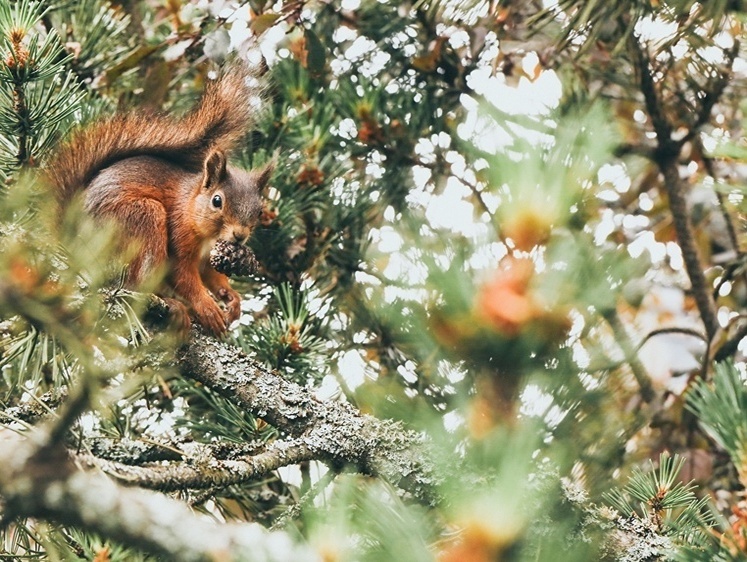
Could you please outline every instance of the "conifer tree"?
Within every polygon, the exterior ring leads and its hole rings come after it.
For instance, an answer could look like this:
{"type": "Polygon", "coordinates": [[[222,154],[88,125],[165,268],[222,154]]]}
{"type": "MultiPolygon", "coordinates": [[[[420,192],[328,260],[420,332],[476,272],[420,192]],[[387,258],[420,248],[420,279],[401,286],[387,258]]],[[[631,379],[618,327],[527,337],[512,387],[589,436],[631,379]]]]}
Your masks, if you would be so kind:
{"type": "Polygon", "coordinates": [[[743,91],[744,6],[737,2],[634,1],[370,0],[268,2],[0,0],[0,486],[0,558],[54,560],[429,560],[471,562],[502,560],[743,560],[747,558],[745,303],[743,91]],[[123,109],[185,113],[220,66],[235,58],[262,69],[267,94],[234,162],[248,169],[276,161],[259,226],[249,243],[257,266],[232,280],[243,297],[241,318],[222,342],[194,329],[186,340],[157,320],[169,315],[168,304],[145,287],[125,287],[115,261],[117,231],[92,221],[77,205],[61,216],[40,171],[70,130],[123,109]]]}

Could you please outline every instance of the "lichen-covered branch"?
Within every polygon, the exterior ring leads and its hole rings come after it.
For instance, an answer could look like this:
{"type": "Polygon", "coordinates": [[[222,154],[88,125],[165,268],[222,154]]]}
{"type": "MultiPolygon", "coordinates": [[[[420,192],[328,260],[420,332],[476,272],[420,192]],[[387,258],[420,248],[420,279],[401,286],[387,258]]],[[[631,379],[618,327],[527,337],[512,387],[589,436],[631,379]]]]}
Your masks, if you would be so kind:
{"type": "Polygon", "coordinates": [[[313,560],[315,554],[294,545],[286,535],[269,533],[255,525],[217,524],[209,518],[194,514],[186,504],[158,493],[133,487],[146,487],[162,491],[205,489],[217,489],[256,478],[283,466],[313,459],[378,475],[405,489],[422,500],[433,501],[433,479],[421,437],[398,424],[363,415],[348,404],[318,401],[309,391],[265,369],[235,347],[194,332],[193,339],[178,352],[177,363],[184,375],[199,381],[278,427],[288,438],[266,445],[251,443],[251,449],[220,450],[213,446],[189,443],[170,448],[157,443],[140,447],[96,439],[86,445],[94,454],[71,455],[59,440],[49,440],[48,433],[58,427],[59,420],[25,436],[6,431],[0,440],[0,496],[3,500],[3,516],[40,518],[76,527],[169,559],[184,560],[212,560],[218,557],[245,557],[254,560],[313,560]],[[158,464],[129,464],[125,462],[143,463],[157,457],[158,464]]]}
{"type": "Polygon", "coordinates": [[[339,466],[349,465],[362,472],[383,477],[391,483],[409,491],[421,500],[433,501],[434,476],[421,435],[405,429],[399,423],[381,420],[362,414],[349,404],[337,402],[323,402],[315,398],[310,391],[266,369],[234,346],[219,342],[194,330],[191,341],[180,350],[177,361],[180,370],[184,376],[200,382],[214,391],[235,402],[305,445],[313,458],[339,466]]]}
{"type": "Polygon", "coordinates": [[[136,466],[103,459],[92,455],[78,455],[75,462],[89,468],[97,468],[109,475],[128,484],[165,492],[192,489],[222,488],[261,477],[281,467],[313,459],[314,455],[304,443],[297,441],[277,441],[273,443],[264,451],[258,454],[237,459],[217,459],[209,447],[198,445],[189,457],[189,462],[173,462],[166,464],[154,464],[142,466],[136,466]]]}
{"type": "MultiPolygon", "coordinates": [[[[176,463],[155,467],[142,464],[157,461],[180,461],[182,457],[177,449],[169,450],[158,443],[136,444],[98,438],[86,440],[85,447],[92,455],[82,464],[95,465],[114,476],[140,486],[164,491],[221,487],[259,477],[279,467],[308,460],[320,460],[336,466],[350,466],[364,473],[380,476],[411,493],[422,501],[434,502],[432,469],[422,438],[419,434],[404,429],[400,424],[363,415],[347,403],[318,401],[309,390],[265,369],[234,346],[219,342],[195,331],[191,341],[179,351],[177,362],[183,374],[200,382],[274,425],[292,439],[271,444],[267,450],[257,453],[257,444],[228,456],[205,446],[200,462],[176,463]]],[[[9,409],[7,419],[37,420],[49,411],[40,405],[41,410],[25,408],[9,409]]],[[[55,399],[50,406],[63,401],[64,393],[55,399]]],[[[198,443],[187,446],[193,452],[198,443]]],[[[58,428],[59,420],[51,425],[58,428]]]]}
{"type": "Polygon", "coordinates": [[[105,437],[86,438],[85,445],[87,450],[96,457],[101,459],[129,465],[140,465],[160,461],[178,461],[186,459],[207,458],[222,460],[236,460],[249,455],[254,455],[266,449],[266,445],[263,441],[257,440],[241,443],[230,443],[222,442],[210,444],[206,444],[195,442],[173,442],[165,440],[127,439],[129,438],[116,439],[105,437]]]}
{"type": "Polygon", "coordinates": [[[68,391],[66,386],[60,386],[51,390],[20,405],[6,408],[4,410],[0,409],[0,423],[10,423],[15,421],[33,424],[50,415],[50,412],[54,410],[61,405],[68,395],[68,391]]]}
{"type": "Polygon", "coordinates": [[[205,516],[196,514],[185,504],[159,493],[125,487],[101,474],[77,470],[62,446],[37,447],[32,440],[13,434],[0,440],[0,496],[4,498],[6,511],[20,517],[38,517],[97,533],[106,539],[118,541],[171,560],[203,562],[219,559],[243,559],[255,561],[309,561],[319,559],[311,550],[295,545],[284,533],[269,533],[256,524],[220,524],[205,516]]]}
{"type": "Polygon", "coordinates": [[[186,504],[145,488],[166,492],[177,490],[214,490],[261,477],[280,467],[313,459],[383,477],[424,502],[435,502],[434,480],[423,437],[395,423],[363,415],[348,403],[319,401],[310,391],[262,367],[236,347],[205,336],[195,330],[190,341],[177,352],[176,364],[184,375],[198,381],[276,426],[285,437],[271,444],[251,443],[225,450],[217,446],[188,443],[175,444],[147,443],[142,446],[99,439],[85,440],[85,453],[71,454],[62,439],[49,439],[71,426],[70,421],[81,405],[56,396],[67,416],[44,421],[44,412],[14,411],[14,418],[45,422],[37,430],[21,435],[7,430],[0,435],[0,494],[3,520],[16,517],[44,519],[97,534],[172,560],[212,560],[218,557],[243,557],[255,560],[314,560],[313,552],[297,549],[286,535],[276,535],[251,525],[220,525],[205,517],[195,515],[186,504]]]}

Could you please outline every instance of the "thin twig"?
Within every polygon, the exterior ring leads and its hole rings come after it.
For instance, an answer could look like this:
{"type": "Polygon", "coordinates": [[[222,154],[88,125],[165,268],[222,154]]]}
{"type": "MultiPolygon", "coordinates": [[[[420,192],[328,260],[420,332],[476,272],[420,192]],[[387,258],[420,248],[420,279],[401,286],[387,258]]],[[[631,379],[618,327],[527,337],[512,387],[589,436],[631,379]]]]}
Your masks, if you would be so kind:
{"type": "Polygon", "coordinates": [[[733,355],[738,349],[738,347],[741,342],[747,335],[747,322],[738,328],[734,335],[715,350],[713,357],[715,361],[721,361],[726,359],[733,355]]]}
{"type": "Polygon", "coordinates": [[[637,355],[639,347],[634,346],[632,341],[624,325],[614,309],[603,314],[614,334],[616,342],[623,352],[626,361],[630,367],[633,374],[640,388],[641,398],[646,402],[650,402],[654,399],[655,394],[650,377],[637,355]]]}
{"type": "Polygon", "coordinates": [[[678,327],[670,327],[666,328],[662,328],[654,330],[648,333],[638,345],[637,344],[636,350],[640,350],[647,341],[653,337],[666,334],[679,334],[692,336],[702,340],[704,343],[708,343],[708,338],[702,333],[694,329],[678,327]]]}
{"type": "Polygon", "coordinates": [[[270,528],[270,531],[282,530],[290,521],[299,517],[303,509],[312,503],[315,498],[332,482],[337,475],[336,471],[329,470],[295,503],[292,505],[275,520],[270,528]]]}

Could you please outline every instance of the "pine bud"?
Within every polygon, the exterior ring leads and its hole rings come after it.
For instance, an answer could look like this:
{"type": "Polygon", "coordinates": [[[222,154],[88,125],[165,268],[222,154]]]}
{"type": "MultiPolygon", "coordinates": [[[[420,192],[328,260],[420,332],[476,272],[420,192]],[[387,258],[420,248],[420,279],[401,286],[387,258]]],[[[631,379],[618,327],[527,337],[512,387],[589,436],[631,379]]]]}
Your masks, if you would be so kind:
{"type": "Polygon", "coordinates": [[[26,30],[21,28],[14,27],[9,33],[9,38],[11,46],[11,51],[6,57],[5,64],[12,69],[22,69],[26,67],[29,61],[29,52],[27,48],[24,44],[24,40],[26,37],[26,30]]]}

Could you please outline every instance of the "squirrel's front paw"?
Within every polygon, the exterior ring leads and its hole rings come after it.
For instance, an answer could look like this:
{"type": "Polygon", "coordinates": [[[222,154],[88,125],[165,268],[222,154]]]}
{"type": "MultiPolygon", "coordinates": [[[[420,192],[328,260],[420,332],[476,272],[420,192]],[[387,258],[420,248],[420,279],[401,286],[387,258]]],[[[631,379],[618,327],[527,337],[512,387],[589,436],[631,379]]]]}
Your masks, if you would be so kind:
{"type": "Polygon", "coordinates": [[[229,326],[240,317],[240,311],[241,297],[239,293],[231,288],[223,288],[218,291],[218,298],[225,303],[226,311],[227,325],[229,326]]]}
{"type": "Polygon", "coordinates": [[[227,323],[223,312],[213,300],[209,299],[192,306],[197,320],[201,326],[213,334],[219,336],[225,333],[227,329],[227,323]]]}

